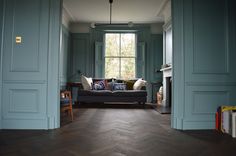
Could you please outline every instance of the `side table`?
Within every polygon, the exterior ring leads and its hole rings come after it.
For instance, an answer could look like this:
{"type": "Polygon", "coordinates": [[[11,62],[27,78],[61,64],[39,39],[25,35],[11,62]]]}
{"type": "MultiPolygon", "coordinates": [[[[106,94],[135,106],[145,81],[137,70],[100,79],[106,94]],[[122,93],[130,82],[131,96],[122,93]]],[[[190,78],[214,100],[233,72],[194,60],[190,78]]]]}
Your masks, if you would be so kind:
{"type": "Polygon", "coordinates": [[[72,102],[73,104],[77,104],[78,103],[77,100],[77,94],[78,90],[82,89],[83,87],[82,88],[82,83],[80,82],[68,82],[66,86],[67,90],[71,91],[72,95],[71,94],[72,98],[72,102]]]}

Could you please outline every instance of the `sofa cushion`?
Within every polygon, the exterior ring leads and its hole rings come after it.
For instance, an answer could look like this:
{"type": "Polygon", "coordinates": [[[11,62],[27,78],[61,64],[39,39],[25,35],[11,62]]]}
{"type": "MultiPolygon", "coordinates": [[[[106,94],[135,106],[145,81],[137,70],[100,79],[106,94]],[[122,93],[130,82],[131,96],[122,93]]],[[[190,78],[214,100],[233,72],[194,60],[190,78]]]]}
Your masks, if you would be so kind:
{"type": "Polygon", "coordinates": [[[139,79],[134,83],[133,88],[135,90],[141,90],[141,89],[144,85],[145,87],[147,82],[144,80],[143,81],[141,78],[139,79]]]}
{"type": "Polygon", "coordinates": [[[126,89],[129,90],[133,90],[133,87],[134,83],[138,80],[124,80],[124,82],[126,85],[126,89]]]}
{"type": "Polygon", "coordinates": [[[89,78],[83,75],[81,75],[81,82],[84,90],[91,90],[92,88],[92,82],[93,84],[92,78],[89,78]]]}
{"type": "Polygon", "coordinates": [[[93,83],[93,90],[104,90],[106,87],[106,81],[104,80],[100,81],[97,81],[93,83]]]}
{"type": "Polygon", "coordinates": [[[113,90],[126,90],[126,84],[124,83],[113,83],[113,90]]]}

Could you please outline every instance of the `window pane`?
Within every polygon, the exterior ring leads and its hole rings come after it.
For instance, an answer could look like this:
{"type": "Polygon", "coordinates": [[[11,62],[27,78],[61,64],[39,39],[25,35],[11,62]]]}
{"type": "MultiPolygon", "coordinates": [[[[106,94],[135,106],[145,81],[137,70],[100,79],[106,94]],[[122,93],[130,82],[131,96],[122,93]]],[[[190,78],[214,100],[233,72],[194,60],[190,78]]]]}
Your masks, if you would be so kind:
{"type": "Polygon", "coordinates": [[[121,78],[127,79],[134,78],[135,76],[135,58],[121,58],[121,78]]]}
{"type": "Polygon", "coordinates": [[[126,34],[121,34],[121,56],[133,56],[134,58],[135,54],[135,34],[133,33],[124,33],[126,34]]]}
{"type": "Polygon", "coordinates": [[[119,78],[119,64],[120,64],[119,62],[119,58],[105,58],[105,78],[119,78]]]}
{"type": "Polygon", "coordinates": [[[120,43],[120,34],[116,33],[107,33],[105,37],[105,56],[119,56],[120,54],[119,55],[120,51],[119,53],[120,43]]]}

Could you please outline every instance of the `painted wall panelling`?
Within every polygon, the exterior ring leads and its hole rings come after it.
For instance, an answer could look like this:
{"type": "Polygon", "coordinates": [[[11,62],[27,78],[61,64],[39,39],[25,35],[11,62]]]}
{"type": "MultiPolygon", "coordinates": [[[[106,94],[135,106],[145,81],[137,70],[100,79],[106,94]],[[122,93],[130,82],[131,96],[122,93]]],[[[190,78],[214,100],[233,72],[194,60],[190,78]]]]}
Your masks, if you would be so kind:
{"type": "Polygon", "coordinates": [[[104,52],[104,43],[102,42],[95,42],[95,76],[96,78],[100,78],[104,77],[105,73],[104,69],[105,67],[104,52]]]}
{"type": "Polygon", "coordinates": [[[47,125],[46,106],[46,84],[24,84],[4,83],[3,88],[3,122],[3,128],[14,129],[26,129],[24,128],[31,129],[47,129],[47,125]]]}
{"type": "Polygon", "coordinates": [[[33,0],[35,1],[27,0],[18,1],[16,0],[9,0],[4,3],[6,3],[4,13],[4,30],[3,34],[4,38],[3,45],[3,88],[2,93],[3,97],[2,102],[3,113],[2,128],[7,129],[51,129],[59,127],[59,83],[58,79],[59,71],[59,47],[61,15],[61,0],[33,0]],[[15,36],[21,36],[22,41],[19,45],[15,41],[15,36]]]}
{"type": "Polygon", "coordinates": [[[93,60],[91,59],[90,44],[90,39],[89,34],[85,33],[75,33],[77,34],[72,34],[72,49],[71,47],[72,53],[72,58],[71,56],[72,62],[72,73],[69,74],[73,74],[68,77],[70,77],[72,76],[71,80],[74,81],[80,81],[80,77],[78,73],[78,71],[82,72],[80,73],[87,76],[92,76],[91,69],[91,63],[93,60]]]}
{"type": "Polygon", "coordinates": [[[70,70],[70,59],[69,61],[70,57],[70,33],[68,29],[63,25],[62,26],[62,39],[61,43],[60,60],[60,84],[61,88],[64,88],[66,84],[67,80],[68,73],[69,73],[73,70],[70,70]]]}
{"type": "Polygon", "coordinates": [[[145,61],[147,49],[146,51],[146,43],[144,42],[138,42],[137,44],[136,65],[136,77],[140,78],[144,78],[145,73],[146,61],[145,61]]]}
{"type": "Polygon", "coordinates": [[[156,82],[162,82],[162,74],[163,73],[159,72],[161,68],[161,66],[163,63],[163,35],[161,34],[151,34],[151,51],[152,64],[149,66],[152,68],[151,73],[154,74],[150,77],[152,77],[151,81],[156,82]]]}
{"type": "Polygon", "coordinates": [[[160,72],[161,66],[163,63],[163,35],[161,34],[151,34],[151,53],[150,55],[152,56],[150,62],[151,74],[151,78],[150,82],[155,83],[160,83],[158,84],[153,84],[152,89],[152,91],[151,91],[153,95],[152,99],[153,101],[151,102],[156,102],[156,94],[159,90],[160,85],[161,87],[162,77],[162,72],[160,72]]]}
{"type": "Polygon", "coordinates": [[[2,60],[3,51],[2,47],[3,47],[2,43],[3,39],[3,26],[4,18],[3,20],[4,16],[3,14],[4,12],[4,7],[5,9],[4,4],[5,6],[4,0],[0,0],[0,130],[2,127],[2,101],[1,103],[2,99],[2,62],[3,58],[2,60]]]}
{"type": "Polygon", "coordinates": [[[96,43],[100,43],[98,42],[103,43],[104,41],[104,34],[105,34],[103,30],[91,29],[90,30],[90,56],[91,56],[90,59],[93,60],[95,60],[91,62],[91,72],[92,76],[96,77],[100,75],[99,74],[101,75],[101,73],[96,73],[96,71],[99,71],[95,69],[97,68],[96,65],[96,43]]]}
{"type": "MultiPolygon", "coordinates": [[[[161,73],[157,73],[156,70],[160,70],[161,65],[162,63],[163,43],[162,35],[156,34],[155,35],[150,33],[150,28],[148,27],[145,27],[138,29],[137,35],[138,43],[141,42],[145,42],[146,49],[145,54],[145,61],[144,65],[145,73],[142,77],[147,80],[148,84],[147,90],[148,94],[148,98],[147,100],[148,102],[152,102],[152,90],[151,83],[156,82],[162,82],[162,77],[161,73]]],[[[158,89],[154,89],[154,93],[156,90],[158,89]]]]}
{"type": "Polygon", "coordinates": [[[174,47],[173,60],[174,64],[173,69],[174,73],[173,86],[174,84],[173,101],[174,105],[173,110],[174,114],[172,120],[172,127],[179,129],[214,129],[215,116],[214,113],[219,105],[235,105],[236,99],[234,96],[236,93],[236,84],[235,80],[236,72],[232,67],[236,65],[233,56],[235,57],[235,11],[232,9],[235,8],[235,3],[230,0],[225,1],[223,0],[214,1],[214,5],[212,5],[212,0],[203,1],[191,0],[192,1],[182,0],[173,0],[173,9],[174,47]]]}
{"type": "Polygon", "coordinates": [[[47,129],[46,106],[46,97],[38,92],[46,92],[46,74],[48,38],[47,37],[48,31],[47,27],[48,23],[49,10],[47,1],[36,1],[33,3],[28,0],[21,1],[8,0],[10,1],[6,1],[5,20],[4,34],[3,69],[3,97],[2,101],[3,115],[3,128],[24,128],[26,122],[32,117],[40,123],[33,125],[28,125],[28,129],[33,127],[47,129]],[[22,43],[16,45],[15,38],[17,36],[22,36],[22,43]],[[40,85],[45,87],[39,89],[40,85]],[[34,87],[35,88],[28,87],[29,85],[34,87]],[[36,94],[32,96],[31,92],[36,94]],[[43,102],[39,102],[40,99],[43,102]],[[35,116],[32,114],[38,114],[35,116]],[[27,99],[29,100],[22,100],[27,99]]]}
{"type": "Polygon", "coordinates": [[[49,29],[49,39],[48,60],[48,67],[47,69],[48,73],[47,77],[48,81],[47,80],[48,85],[47,92],[47,108],[48,128],[52,129],[60,127],[60,116],[59,91],[60,87],[59,76],[59,62],[60,42],[61,23],[62,9],[62,0],[50,0],[50,13],[49,20],[50,18],[49,29]]]}
{"type": "Polygon", "coordinates": [[[49,7],[47,1],[42,1],[38,0],[33,2],[33,3],[28,0],[18,1],[10,0],[6,2],[6,6],[4,38],[4,58],[3,62],[4,66],[3,71],[3,80],[19,80],[23,81],[28,80],[36,80],[41,81],[45,83],[47,71],[47,59],[48,36],[48,27],[49,7]],[[15,44],[15,37],[19,35],[22,39],[22,44],[15,44]]]}
{"type": "Polygon", "coordinates": [[[164,60],[163,64],[172,64],[172,52],[173,54],[172,45],[172,25],[171,21],[167,22],[163,27],[163,46],[164,50],[163,51],[164,53],[163,58],[163,62],[164,60]]]}

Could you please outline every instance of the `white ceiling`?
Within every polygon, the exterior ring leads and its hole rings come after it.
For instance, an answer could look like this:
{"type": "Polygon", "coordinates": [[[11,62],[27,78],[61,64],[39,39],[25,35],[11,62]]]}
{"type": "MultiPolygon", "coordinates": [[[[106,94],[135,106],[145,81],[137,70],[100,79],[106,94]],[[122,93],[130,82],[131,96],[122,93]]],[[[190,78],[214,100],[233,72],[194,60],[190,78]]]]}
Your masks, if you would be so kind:
{"type": "MultiPolygon", "coordinates": [[[[164,8],[168,0],[113,0],[112,7],[112,23],[120,23],[127,22],[131,21],[135,23],[154,23],[163,22],[164,20],[163,16],[162,15],[163,8],[164,8]]],[[[66,10],[69,14],[74,22],[82,22],[86,23],[91,22],[101,23],[105,23],[109,22],[110,17],[109,12],[109,0],[64,0],[63,5],[66,10]]]]}

